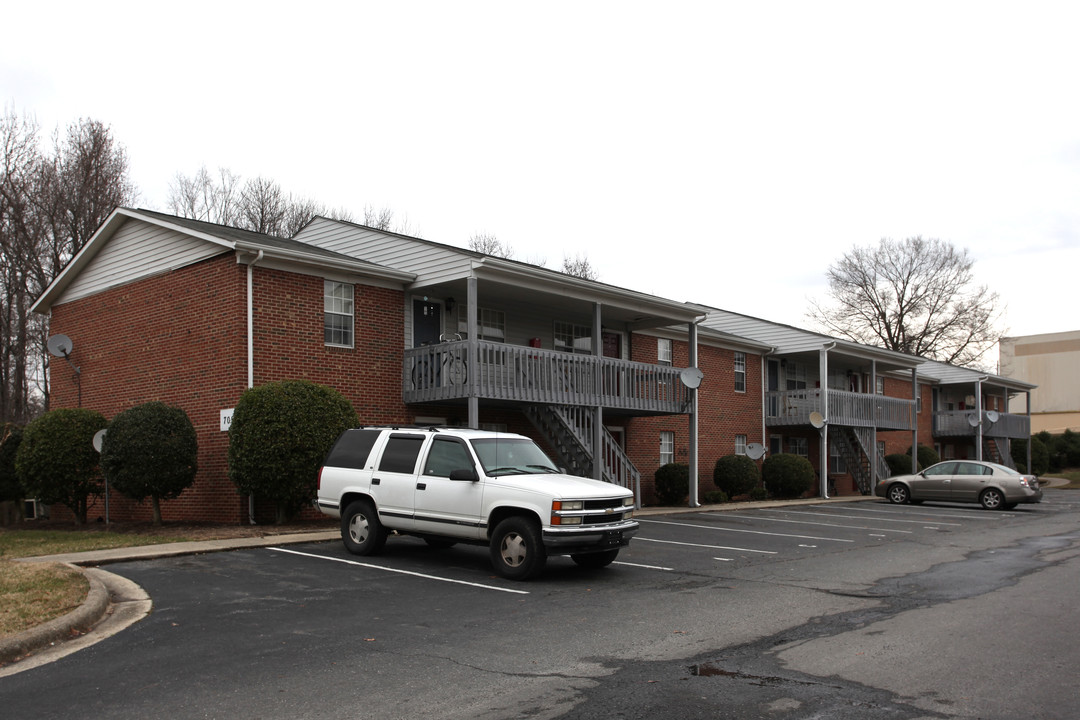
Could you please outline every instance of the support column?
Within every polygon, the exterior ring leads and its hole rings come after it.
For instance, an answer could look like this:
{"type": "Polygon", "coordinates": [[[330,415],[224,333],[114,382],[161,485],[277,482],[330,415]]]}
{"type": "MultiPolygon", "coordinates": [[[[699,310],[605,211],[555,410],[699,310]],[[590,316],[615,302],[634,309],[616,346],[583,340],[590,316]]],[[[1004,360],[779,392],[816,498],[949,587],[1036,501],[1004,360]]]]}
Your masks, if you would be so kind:
{"type": "Polygon", "coordinates": [[[868,455],[870,462],[870,492],[873,493],[878,481],[877,472],[877,425],[879,421],[878,410],[878,402],[876,376],[876,360],[871,360],[870,388],[869,389],[873,399],[872,406],[873,417],[871,431],[871,446],[867,450],[868,455]]]}
{"type": "Polygon", "coordinates": [[[474,276],[467,279],[467,333],[468,337],[467,348],[467,377],[468,393],[467,397],[468,415],[468,427],[474,429],[479,429],[479,411],[478,394],[480,369],[478,359],[478,302],[477,281],[474,276]]]}
{"type": "Polygon", "coordinates": [[[819,391],[820,413],[824,421],[819,430],[819,497],[828,498],[828,443],[827,438],[829,417],[828,412],[828,352],[830,348],[824,347],[819,352],[819,391]]]}
{"type": "MultiPolygon", "coordinates": [[[[593,333],[593,353],[596,363],[594,377],[596,398],[603,398],[603,371],[602,367],[603,359],[602,332],[602,305],[594,302],[593,333]]],[[[593,435],[593,479],[603,480],[604,443],[603,406],[599,400],[594,410],[593,435]]]]}
{"type": "Polygon", "coordinates": [[[976,410],[976,416],[978,420],[976,427],[976,460],[983,461],[983,412],[981,390],[982,378],[978,378],[975,384],[976,410]]]}
{"type": "Polygon", "coordinates": [[[912,394],[913,404],[911,409],[912,427],[912,438],[911,445],[912,467],[911,474],[916,474],[918,470],[917,450],[918,446],[918,397],[917,368],[912,368],[912,394]]]}

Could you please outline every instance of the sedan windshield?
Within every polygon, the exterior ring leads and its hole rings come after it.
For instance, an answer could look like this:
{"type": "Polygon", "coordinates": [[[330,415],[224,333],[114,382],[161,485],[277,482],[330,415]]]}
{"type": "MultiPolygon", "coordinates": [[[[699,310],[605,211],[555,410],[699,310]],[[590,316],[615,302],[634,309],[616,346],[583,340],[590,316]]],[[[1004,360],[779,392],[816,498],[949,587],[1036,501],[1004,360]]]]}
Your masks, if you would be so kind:
{"type": "Polygon", "coordinates": [[[516,474],[558,473],[557,469],[539,447],[533,441],[523,438],[486,438],[472,440],[472,444],[487,476],[516,474]]]}

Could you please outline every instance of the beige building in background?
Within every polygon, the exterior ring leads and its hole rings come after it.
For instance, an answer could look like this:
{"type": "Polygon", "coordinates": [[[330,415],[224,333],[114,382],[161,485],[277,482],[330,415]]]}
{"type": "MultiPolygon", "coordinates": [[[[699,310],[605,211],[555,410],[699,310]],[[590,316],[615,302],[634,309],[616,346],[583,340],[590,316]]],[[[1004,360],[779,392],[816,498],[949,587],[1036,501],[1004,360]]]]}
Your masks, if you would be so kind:
{"type": "MultiPolygon", "coordinates": [[[[1080,331],[1001,338],[999,346],[1000,375],[1038,385],[1031,393],[1031,430],[1033,434],[1044,430],[1057,435],[1068,429],[1080,432],[1080,331]]],[[[1010,411],[1022,412],[1025,408],[1010,406],[1010,411]]],[[[1021,398],[1010,401],[1022,405],[1025,399],[1021,398]]]]}

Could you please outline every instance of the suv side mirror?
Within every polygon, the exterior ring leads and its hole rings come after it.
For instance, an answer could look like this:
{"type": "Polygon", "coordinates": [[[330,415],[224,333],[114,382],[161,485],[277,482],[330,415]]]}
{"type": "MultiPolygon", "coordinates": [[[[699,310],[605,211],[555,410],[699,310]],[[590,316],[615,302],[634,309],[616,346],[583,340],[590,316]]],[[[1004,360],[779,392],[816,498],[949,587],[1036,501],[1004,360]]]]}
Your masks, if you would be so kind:
{"type": "Polygon", "coordinates": [[[477,482],[479,477],[475,469],[463,468],[450,471],[449,479],[453,481],[464,481],[477,482]]]}

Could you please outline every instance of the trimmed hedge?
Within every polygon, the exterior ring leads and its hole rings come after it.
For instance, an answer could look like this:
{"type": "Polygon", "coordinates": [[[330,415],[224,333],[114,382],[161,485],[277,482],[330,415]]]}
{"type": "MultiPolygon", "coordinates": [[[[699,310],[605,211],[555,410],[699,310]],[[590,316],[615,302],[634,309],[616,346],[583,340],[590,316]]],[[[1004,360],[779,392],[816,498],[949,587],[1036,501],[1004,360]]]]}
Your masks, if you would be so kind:
{"type": "Polygon", "coordinates": [[[655,491],[658,503],[667,506],[677,505],[687,502],[689,490],[689,465],[680,463],[669,463],[659,467],[655,474],[655,491]]]}
{"type": "Polygon", "coordinates": [[[717,487],[731,497],[747,494],[761,485],[761,473],[756,463],[747,456],[734,454],[719,458],[715,464],[713,480],[717,487]]]}
{"type": "Polygon", "coordinates": [[[85,524],[90,496],[100,496],[102,489],[99,456],[92,444],[93,436],[108,425],[105,419],[99,412],[86,409],[57,409],[45,413],[27,425],[15,459],[16,470],[28,497],[33,497],[46,504],[63,504],[73,511],[76,524],[85,524]]]}
{"type": "MultiPolygon", "coordinates": [[[[917,449],[917,461],[920,470],[924,469],[940,462],[941,460],[937,452],[931,448],[920,444],[917,449]]],[[[910,446],[906,454],[910,462],[911,452],[910,446]]]]}
{"type": "Polygon", "coordinates": [[[763,463],[762,473],[765,486],[770,495],[779,498],[795,498],[800,497],[813,487],[815,482],[815,471],[809,460],[798,455],[787,453],[783,453],[769,456],[763,463]]]}
{"type": "Polygon", "coordinates": [[[911,458],[910,454],[891,454],[884,457],[889,468],[891,476],[912,474],[911,458]]]}
{"type": "Polygon", "coordinates": [[[161,525],[160,500],[174,499],[194,483],[197,467],[198,444],[195,429],[184,410],[158,402],[148,402],[123,411],[115,416],[110,424],[102,445],[101,467],[111,486],[127,496],[140,502],[149,496],[152,500],[153,523],[161,525]]]}
{"type": "Polygon", "coordinates": [[[335,389],[302,380],[292,380],[265,384],[245,391],[236,406],[229,434],[229,476],[241,494],[252,494],[274,501],[277,506],[277,523],[282,523],[315,497],[318,470],[327,453],[341,432],[359,424],[358,417],[348,400],[335,389]]]}

